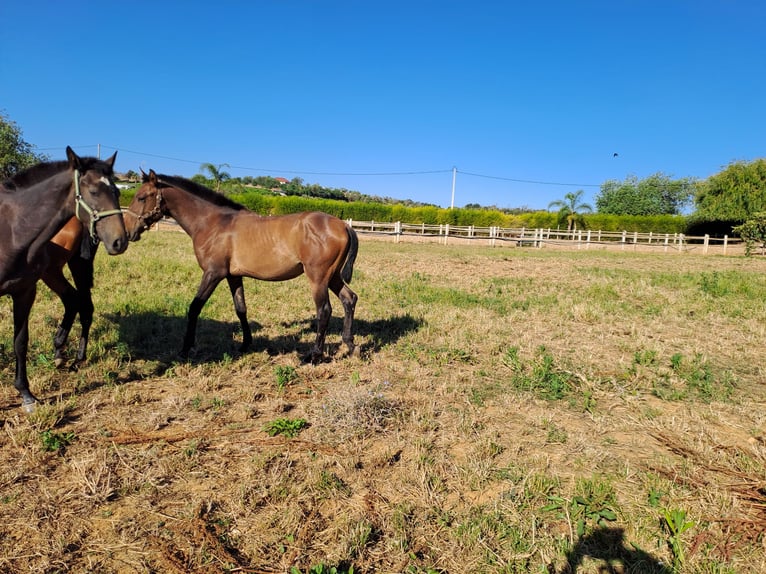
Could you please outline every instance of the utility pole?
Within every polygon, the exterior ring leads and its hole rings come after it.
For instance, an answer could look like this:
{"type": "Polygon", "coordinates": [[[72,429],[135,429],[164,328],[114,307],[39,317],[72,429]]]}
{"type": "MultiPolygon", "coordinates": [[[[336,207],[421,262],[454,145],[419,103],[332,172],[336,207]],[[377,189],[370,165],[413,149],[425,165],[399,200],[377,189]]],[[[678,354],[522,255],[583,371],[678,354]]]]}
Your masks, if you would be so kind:
{"type": "Polygon", "coordinates": [[[101,147],[100,143],[98,144],[97,145],[97,159],[101,159],[101,147]]]}
{"type": "Polygon", "coordinates": [[[456,174],[457,170],[455,166],[453,166],[452,175],[452,185],[451,204],[450,209],[454,208],[455,189],[456,181],[456,174]]]}

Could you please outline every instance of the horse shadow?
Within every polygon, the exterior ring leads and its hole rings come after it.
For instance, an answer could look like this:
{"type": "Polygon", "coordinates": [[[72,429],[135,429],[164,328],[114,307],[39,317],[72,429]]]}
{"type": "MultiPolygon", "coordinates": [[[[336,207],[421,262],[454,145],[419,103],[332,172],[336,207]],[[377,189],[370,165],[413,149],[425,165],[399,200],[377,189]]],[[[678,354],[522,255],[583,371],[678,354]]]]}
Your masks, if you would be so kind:
{"type": "Polygon", "coordinates": [[[570,551],[566,555],[567,562],[559,572],[551,565],[548,569],[551,574],[576,574],[583,561],[587,557],[605,562],[599,566],[598,572],[605,574],[621,574],[629,572],[640,572],[644,574],[672,574],[672,569],[663,563],[655,556],[631,544],[626,544],[624,529],[604,527],[595,530],[587,535],[581,537],[570,551]]]}
{"type": "MultiPolygon", "coordinates": [[[[132,358],[158,362],[167,366],[184,358],[179,357],[187,321],[185,316],[171,316],[150,312],[123,315],[106,315],[107,319],[118,325],[119,339],[128,349],[132,358]]],[[[197,328],[196,345],[188,359],[192,363],[215,362],[227,357],[240,356],[241,328],[237,321],[220,321],[199,317],[197,328]]],[[[405,314],[372,320],[354,319],[354,333],[363,357],[376,353],[409,333],[418,331],[424,324],[424,320],[405,314]]],[[[271,356],[295,353],[302,357],[309,355],[313,344],[313,337],[307,336],[316,332],[315,319],[307,319],[281,323],[284,332],[276,337],[259,335],[263,325],[251,320],[250,325],[253,335],[253,341],[248,352],[265,352],[271,356]]],[[[332,341],[325,345],[329,357],[338,355],[345,347],[339,338],[343,323],[342,317],[333,316],[330,322],[327,335],[332,341]]]]}

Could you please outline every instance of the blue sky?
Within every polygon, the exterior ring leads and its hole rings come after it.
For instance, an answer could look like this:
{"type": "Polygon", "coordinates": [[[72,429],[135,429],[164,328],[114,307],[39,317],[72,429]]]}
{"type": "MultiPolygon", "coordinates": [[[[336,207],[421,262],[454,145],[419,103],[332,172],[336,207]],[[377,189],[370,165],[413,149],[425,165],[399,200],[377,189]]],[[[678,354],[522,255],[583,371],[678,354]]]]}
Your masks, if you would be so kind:
{"type": "Polygon", "coordinates": [[[8,0],[0,4],[0,109],[19,125],[26,141],[58,160],[68,144],[87,156],[118,150],[117,171],[142,169],[191,177],[203,162],[228,165],[232,176],[268,175],[448,207],[452,201],[452,168],[457,168],[454,203],[541,208],[579,188],[591,204],[604,180],[663,173],[670,176],[706,178],[734,161],[766,157],[766,4],[760,0],[462,1],[263,0],[210,2],[158,0],[125,2],[8,0]]]}

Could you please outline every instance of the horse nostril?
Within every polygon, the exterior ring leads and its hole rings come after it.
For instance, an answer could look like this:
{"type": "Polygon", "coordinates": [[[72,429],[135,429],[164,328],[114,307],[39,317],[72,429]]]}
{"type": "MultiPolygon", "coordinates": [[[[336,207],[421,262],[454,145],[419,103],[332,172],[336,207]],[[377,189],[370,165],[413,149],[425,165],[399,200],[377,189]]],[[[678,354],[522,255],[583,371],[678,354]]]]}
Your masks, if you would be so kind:
{"type": "Polygon", "coordinates": [[[117,254],[123,253],[127,249],[128,243],[127,237],[123,238],[121,237],[114,240],[112,244],[112,253],[117,254]]]}

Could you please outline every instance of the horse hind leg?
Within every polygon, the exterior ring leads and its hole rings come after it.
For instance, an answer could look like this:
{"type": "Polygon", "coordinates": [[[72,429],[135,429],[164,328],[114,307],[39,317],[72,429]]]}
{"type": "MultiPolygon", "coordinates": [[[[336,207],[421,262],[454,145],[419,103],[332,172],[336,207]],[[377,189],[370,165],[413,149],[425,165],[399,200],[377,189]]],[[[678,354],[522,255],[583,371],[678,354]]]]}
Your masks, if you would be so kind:
{"type": "Polygon", "coordinates": [[[311,350],[308,359],[313,363],[317,363],[321,361],[324,355],[324,344],[329,323],[332,313],[332,309],[329,297],[329,292],[326,285],[320,285],[314,284],[312,288],[313,297],[316,307],[317,331],[314,345],[311,350]]]}
{"type": "Polygon", "coordinates": [[[243,337],[242,343],[240,347],[240,352],[244,352],[248,350],[252,343],[252,335],[247,318],[247,311],[243,285],[243,278],[240,276],[233,276],[229,275],[227,280],[232,296],[236,314],[239,320],[242,329],[243,337]]]}
{"type": "Polygon", "coordinates": [[[348,350],[350,356],[360,356],[360,349],[354,345],[353,324],[355,309],[358,297],[355,292],[339,278],[336,276],[330,286],[332,290],[340,300],[344,309],[344,318],[342,335],[342,339],[348,350]]]}

